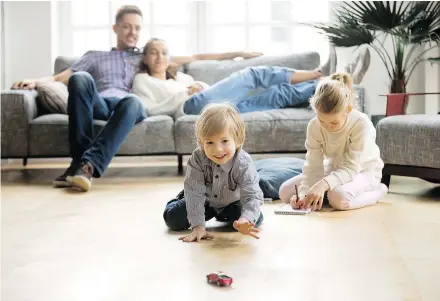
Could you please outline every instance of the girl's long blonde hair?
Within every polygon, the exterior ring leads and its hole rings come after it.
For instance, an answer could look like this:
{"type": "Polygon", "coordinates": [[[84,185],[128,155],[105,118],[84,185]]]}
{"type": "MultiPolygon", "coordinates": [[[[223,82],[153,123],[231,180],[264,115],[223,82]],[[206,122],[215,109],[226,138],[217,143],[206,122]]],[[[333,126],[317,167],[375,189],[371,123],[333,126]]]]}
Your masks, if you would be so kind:
{"type": "Polygon", "coordinates": [[[341,112],[351,105],[353,108],[357,107],[356,102],[355,94],[352,86],[353,82],[351,77],[348,73],[342,72],[332,74],[328,77],[323,79],[319,82],[314,95],[310,100],[311,107],[316,111],[326,114],[340,113],[341,112]]]}

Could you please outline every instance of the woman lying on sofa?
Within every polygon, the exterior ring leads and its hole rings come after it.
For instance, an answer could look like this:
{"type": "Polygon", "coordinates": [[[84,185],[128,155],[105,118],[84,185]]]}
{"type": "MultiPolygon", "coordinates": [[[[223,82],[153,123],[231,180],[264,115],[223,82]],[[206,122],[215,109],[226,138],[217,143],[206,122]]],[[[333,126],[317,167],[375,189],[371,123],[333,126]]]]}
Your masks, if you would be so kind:
{"type": "Polygon", "coordinates": [[[181,72],[177,72],[175,76],[168,71],[170,60],[169,52],[165,41],[158,39],[150,39],[144,48],[139,70],[133,81],[133,93],[139,96],[147,111],[147,116],[164,115],[172,116],[176,119],[183,115],[198,115],[206,104],[214,102],[231,102],[237,107],[240,113],[276,109],[299,106],[308,103],[310,97],[315,93],[317,79],[323,75],[318,71],[302,71],[279,67],[270,67],[262,66],[245,68],[210,86],[200,81],[195,81],[192,77],[181,72]],[[263,92],[251,95],[250,92],[258,88],[266,88],[263,92]]]}

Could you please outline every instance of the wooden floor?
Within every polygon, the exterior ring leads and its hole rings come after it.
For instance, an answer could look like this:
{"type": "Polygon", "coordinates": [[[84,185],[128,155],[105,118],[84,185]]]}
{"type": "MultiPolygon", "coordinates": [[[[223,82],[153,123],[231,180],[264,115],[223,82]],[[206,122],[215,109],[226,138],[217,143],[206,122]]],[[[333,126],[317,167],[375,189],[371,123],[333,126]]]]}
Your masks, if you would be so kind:
{"type": "Polygon", "coordinates": [[[261,229],[261,239],[257,240],[229,231],[215,222],[210,223],[217,235],[214,240],[196,244],[186,244],[178,241],[179,234],[168,231],[163,223],[162,214],[165,203],[182,189],[183,178],[176,175],[175,161],[133,160],[116,160],[103,178],[95,180],[91,192],[84,194],[69,190],[51,189],[51,180],[66,168],[66,161],[47,161],[31,160],[28,167],[21,171],[19,161],[2,162],[1,205],[2,301],[139,300],[265,300],[406,301],[415,300],[440,301],[440,187],[417,179],[393,177],[390,193],[376,206],[348,212],[337,212],[330,209],[307,216],[279,216],[272,214],[277,203],[266,203],[263,207],[265,219],[261,229]],[[235,278],[231,288],[218,288],[206,284],[205,274],[220,269],[235,278]]]}

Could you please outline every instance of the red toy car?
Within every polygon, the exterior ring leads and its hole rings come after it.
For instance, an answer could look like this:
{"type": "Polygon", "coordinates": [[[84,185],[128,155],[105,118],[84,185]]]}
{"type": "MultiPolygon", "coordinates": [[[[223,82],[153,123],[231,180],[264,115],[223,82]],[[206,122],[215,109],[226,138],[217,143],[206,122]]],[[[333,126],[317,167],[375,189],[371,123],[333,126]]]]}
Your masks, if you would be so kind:
{"type": "Polygon", "coordinates": [[[207,275],[207,282],[210,284],[217,284],[217,286],[229,286],[232,284],[233,280],[233,279],[222,272],[219,272],[215,273],[211,273],[207,275]]]}

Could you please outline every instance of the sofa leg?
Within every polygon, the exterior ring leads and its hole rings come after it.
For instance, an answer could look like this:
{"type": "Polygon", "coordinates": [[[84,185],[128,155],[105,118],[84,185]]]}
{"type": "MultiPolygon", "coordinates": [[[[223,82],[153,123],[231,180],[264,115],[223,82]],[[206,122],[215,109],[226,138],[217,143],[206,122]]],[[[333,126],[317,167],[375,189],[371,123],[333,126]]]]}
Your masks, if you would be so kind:
{"type": "Polygon", "coordinates": [[[389,188],[391,175],[385,174],[384,175],[383,173],[381,182],[389,188]]]}
{"type": "Polygon", "coordinates": [[[27,156],[26,158],[23,158],[23,164],[22,162],[23,166],[27,166],[28,160],[27,156]]]}
{"type": "Polygon", "coordinates": [[[181,154],[177,155],[178,157],[178,174],[181,175],[183,174],[183,155],[179,155],[181,154]]]}

